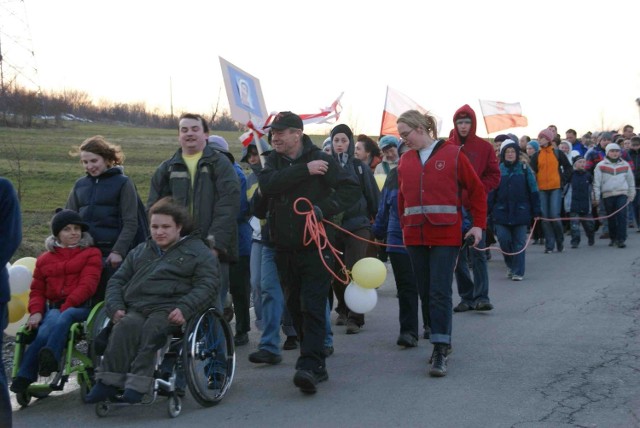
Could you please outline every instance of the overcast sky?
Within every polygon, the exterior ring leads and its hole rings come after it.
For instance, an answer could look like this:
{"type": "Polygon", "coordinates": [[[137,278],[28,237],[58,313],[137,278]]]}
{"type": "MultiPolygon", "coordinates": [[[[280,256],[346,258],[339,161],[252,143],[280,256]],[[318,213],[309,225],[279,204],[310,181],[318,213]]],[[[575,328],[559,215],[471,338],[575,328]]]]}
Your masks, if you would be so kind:
{"type": "MultiPolygon", "coordinates": [[[[174,111],[210,112],[219,96],[227,104],[218,56],[222,57],[259,79],[268,110],[313,113],[330,104],[344,90],[342,120],[360,132],[376,135],[379,131],[387,84],[444,118],[442,136],[451,129],[453,111],[468,102],[481,119],[478,99],[520,103],[530,126],[512,131],[532,135],[553,122],[562,132],[571,127],[580,133],[606,128],[616,128],[629,123],[640,129],[639,110],[634,100],[640,96],[640,61],[637,22],[640,17],[640,2],[611,0],[605,2],[553,1],[385,1],[215,1],[183,0],[179,2],[116,0],[106,2],[59,0],[0,0],[0,35],[5,59],[18,58],[18,50],[11,51],[12,39],[26,45],[30,34],[38,70],[37,79],[43,89],[69,88],[86,91],[97,100],[103,98],[115,101],[143,101],[149,107],[169,111],[169,82],[172,78],[174,111]],[[30,33],[17,17],[21,15],[28,20],[30,33]]],[[[478,134],[487,136],[484,125],[479,125],[478,134]]],[[[328,132],[329,126],[315,128],[318,133],[328,132]]]]}

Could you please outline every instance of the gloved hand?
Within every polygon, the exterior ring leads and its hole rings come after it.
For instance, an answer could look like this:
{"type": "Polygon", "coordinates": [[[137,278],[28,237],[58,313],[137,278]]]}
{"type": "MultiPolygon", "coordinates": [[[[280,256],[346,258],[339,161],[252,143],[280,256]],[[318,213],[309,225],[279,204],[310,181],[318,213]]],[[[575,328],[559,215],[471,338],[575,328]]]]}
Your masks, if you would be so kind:
{"type": "Polygon", "coordinates": [[[313,207],[315,215],[318,221],[321,222],[324,218],[322,211],[318,206],[314,205],[313,207]]]}

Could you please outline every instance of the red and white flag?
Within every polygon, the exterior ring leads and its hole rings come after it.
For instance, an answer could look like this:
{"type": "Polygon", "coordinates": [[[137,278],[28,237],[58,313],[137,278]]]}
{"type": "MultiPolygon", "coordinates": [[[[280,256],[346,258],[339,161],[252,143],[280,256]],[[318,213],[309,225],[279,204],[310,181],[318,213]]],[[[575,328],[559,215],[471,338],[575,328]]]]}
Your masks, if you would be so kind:
{"type": "MultiPolygon", "coordinates": [[[[302,120],[304,125],[337,122],[339,119],[342,108],[340,101],[344,93],[343,91],[338,97],[329,107],[321,108],[319,113],[303,114],[298,114],[302,120]]],[[[259,138],[269,132],[263,128],[268,127],[278,113],[279,112],[272,112],[261,126],[257,126],[250,121],[245,125],[250,129],[238,138],[245,147],[249,145],[254,138],[254,134],[257,134],[259,138]]]]}
{"type": "MultiPolygon", "coordinates": [[[[399,137],[396,123],[399,116],[403,113],[409,110],[417,110],[424,114],[429,112],[429,111],[421,106],[405,94],[387,86],[387,89],[382,119],[380,135],[393,135],[399,137]]],[[[438,125],[438,131],[440,130],[442,121],[440,117],[430,112],[436,118],[438,125]]]]}
{"type": "Polygon", "coordinates": [[[486,128],[488,133],[492,133],[510,128],[519,127],[524,127],[528,126],[528,121],[526,117],[522,115],[522,109],[520,103],[506,103],[498,101],[479,100],[480,105],[486,128]]]}

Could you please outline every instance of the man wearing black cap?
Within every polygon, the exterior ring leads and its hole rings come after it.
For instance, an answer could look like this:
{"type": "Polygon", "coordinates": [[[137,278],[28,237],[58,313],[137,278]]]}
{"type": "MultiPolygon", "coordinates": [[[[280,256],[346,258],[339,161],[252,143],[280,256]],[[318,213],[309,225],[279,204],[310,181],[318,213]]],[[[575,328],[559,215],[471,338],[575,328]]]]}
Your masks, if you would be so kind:
{"type": "MultiPolygon", "coordinates": [[[[307,198],[311,203],[318,219],[335,215],[345,210],[360,196],[360,187],[333,158],[316,147],[308,136],[303,133],[303,123],[299,115],[286,111],[278,114],[270,125],[271,131],[271,142],[274,149],[267,158],[264,169],[258,174],[260,190],[265,197],[270,198],[268,215],[271,237],[276,249],[276,262],[288,308],[301,341],[300,354],[297,362],[294,383],[304,393],[315,393],[317,383],[328,379],[325,363],[324,342],[326,331],[326,303],[330,285],[330,273],[324,265],[333,266],[331,253],[323,252],[324,264],[315,244],[304,244],[305,217],[294,212],[294,203],[299,198],[307,198]]],[[[303,210],[311,208],[300,202],[296,208],[303,210]]]]}

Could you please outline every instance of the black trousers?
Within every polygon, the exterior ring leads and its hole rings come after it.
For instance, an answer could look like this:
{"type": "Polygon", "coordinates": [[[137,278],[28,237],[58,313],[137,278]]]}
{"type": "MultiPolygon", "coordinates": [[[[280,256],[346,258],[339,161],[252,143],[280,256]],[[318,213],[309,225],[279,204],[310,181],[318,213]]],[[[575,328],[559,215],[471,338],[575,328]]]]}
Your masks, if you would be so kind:
{"type": "Polygon", "coordinates": [[[230,264],[229,272],[230,291],[232,298],[236,320],[236,335],[244,334],[250,331],[250,296],[251,292],[250,275],[250,256],[240,256],[238,263],[230,264]]]}
{"type": "MultiPolygon", "coordinates": [[[[326,308],[331,276],[317,251],[317,249],[298,251],[276,251],[276,263],[284,293],[286,304],[291,316],[301,344],[299,357],[296,365],[296,369],[319,371],[325,370],[324,342],[326,334],[326,308]]],[[[323,256],[325,262],[329,267],[333,266],[333,256],[326,251],[323,256]]]]}
{"type": "Polygon", "coordinates": [[[392,266],[398,294],[399,312],[400,333],[409,333],[417,339],[419,336],[419,326],[418,315],[419,305],[421,310],[423,319],[423,325],[426,329],[429,325],[428,296],[424,295],[420,296],[412,267],[410,256],[404,253],[387,252],[392,266]]]}

